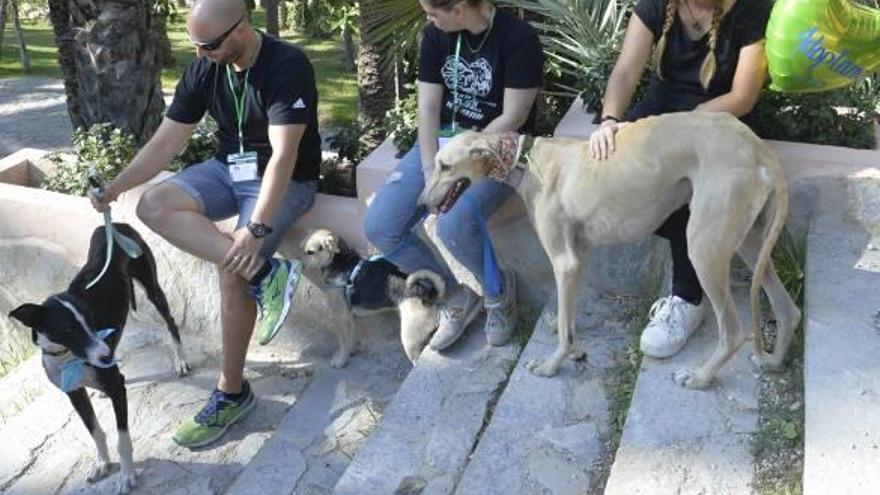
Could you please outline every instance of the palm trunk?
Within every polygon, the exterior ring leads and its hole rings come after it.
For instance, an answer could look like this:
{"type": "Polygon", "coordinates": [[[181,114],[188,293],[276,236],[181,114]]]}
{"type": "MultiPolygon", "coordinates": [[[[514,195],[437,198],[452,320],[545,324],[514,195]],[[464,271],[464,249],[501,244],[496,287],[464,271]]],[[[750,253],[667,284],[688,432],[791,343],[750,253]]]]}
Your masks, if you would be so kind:
{"type": "Polygon", "coordinates": [[[3,36],[5,28],[6,11],[8,0],[0,0],[0,59],[2,59],[2,52],[3,36]]]}
{"type": "Polygon", "coordinates": [[[289,29],[289,18],[288,20],[289,13],[288,4],[286,0],[278,0],[278,7],[279,27],[281,31],[285,31],[289,29]]]}
{"type": "MultiPolygon", "coordinates": [[[[20,57],[24,72],[26,73],[30,72],[30,61],[26,47],[22,28],[20,22],[18,6],[14,0],[9,0],[9,2],[12,12],[13,25],[16,32],[19,46],[20,57]]],[[[0,36],[2,36],[2,31],[0,31],[0,36]]]]}
{"type": "Polygon", "coordinates": [[[266,30],[270,35],[279,36],[278,7],[279,0],[263,0],[263,5],[266,15],[266,30]]]}
{"type": "Polygon", "coordinates": [[[343,54],[342,67],[344,72],[352,72],[356,69],[355,56],[356,49],[354,43],[351,29],[347,27],[343,31],[343,54]]]}
{"type": "Polygon", "coordinates": [[[68,101],[68,108],[73,126],[87,128],[96,123],[107,122],[134,135],[139,145],[150,138],[162,119],[164,104],[160,78],[163,59],[162,48],[167,39],[164,29],[164,19],[151,12],[143,0],[49,0],[50,14],[59,50],[59,64],[62,69],[68,101]]]}
{"type": "Polygon", "coordinates": [[[357,64],[358,74],[359,108],[359,121],[365,131],[361,139],[365,146],[372,149],[378,146],[385,137],[385,132],[382,126],[387,112],[392,108],[394,96],[393,81],[393,73],[384,61],[380,47],[370,41],[369,25],[362,10],[359,21],[361,33],[361,42],[357,64]]]}

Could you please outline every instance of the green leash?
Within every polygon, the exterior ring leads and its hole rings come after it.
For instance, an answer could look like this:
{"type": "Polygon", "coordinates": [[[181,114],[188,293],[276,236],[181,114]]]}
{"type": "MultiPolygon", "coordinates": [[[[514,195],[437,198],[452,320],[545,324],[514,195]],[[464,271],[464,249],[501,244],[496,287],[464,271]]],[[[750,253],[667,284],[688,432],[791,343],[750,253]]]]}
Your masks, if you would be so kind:
{"type": "MultiPolygon", "coordinates": [[[[86,286],[86,290],[89,289],[101,279],[109,267],[111,261],[114,242],[118,243],[123,250],[130,258],[135,259],[141,256],[143,252],[140,246],[132,239],[122,234],[115,229],[112,223],[110,207],[103,212],[105,235],[106,233],[107,253],[105,263],[100,273],[90,282],[86,286]]],[[[98,175],[93,172],[88,179],[90,184],[99,194],[103,194],[103,185],[98,175]]]]}

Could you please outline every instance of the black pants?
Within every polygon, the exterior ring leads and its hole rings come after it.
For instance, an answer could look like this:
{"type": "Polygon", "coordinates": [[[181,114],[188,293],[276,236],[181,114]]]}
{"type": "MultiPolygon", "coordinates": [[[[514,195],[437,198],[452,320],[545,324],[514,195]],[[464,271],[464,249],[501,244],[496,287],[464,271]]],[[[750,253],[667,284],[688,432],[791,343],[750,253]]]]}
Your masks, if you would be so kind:
{"type": "MultiPolygon", "coordinates": [[[[689,206],[685,205],[678,210],[672,213],[655,233],[669,240],[671,249],[673,271],[672,276],[672,294],[677,296],[695,305],[701,303],[703,291],[692,263],[688,256],[687,247],[686,229],[690,214],[689,206]]],[[[625,121],[632,121],[649,116],[672,112],[680,110],[672,107],[665,102],[647,95],[645,99],[630,110],[625,116],[625,121]]]]}

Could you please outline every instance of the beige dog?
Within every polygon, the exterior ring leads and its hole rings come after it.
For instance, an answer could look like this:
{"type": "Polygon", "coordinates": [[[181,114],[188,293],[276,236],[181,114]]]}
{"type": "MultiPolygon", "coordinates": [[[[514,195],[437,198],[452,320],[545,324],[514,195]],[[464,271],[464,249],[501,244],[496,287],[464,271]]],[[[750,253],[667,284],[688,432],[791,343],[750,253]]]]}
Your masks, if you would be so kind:
{"type": "Polygon", "coordinates": [[[321,288],[327,299],[331,314],[338,319],[333,328],[339,340],[339,349],[331,360],[331,365],[338,368],[345,365],[356,344],[355,318],[389,310],[398,310],[401,320],[401,340],[407,357],[413,362],[418,358],[429,336],[438,326],[437,302],[444,297],[445,285],[443,279],[436,273],[426,270],[418,271],[408,276],[397,269],[394,265],[383,258],[363,258],[337,235],[326,229],[319,229],[310,233],[302,243],[304,275],[321,288]]]}
{"type": "Polygon", "coordinates": [[[720,339],[712,356],[699,370],[682,369],[675,374],[675,381],[689,388],[706,388],[720,368],[749,336],[743,332],[730,291],[729,275],[732,256],[737,252],[754,271],[750,295],[756,364],[766,368],[780,367],[801,314],[776,275],[770,256],[787,214],[788,194],[780,165],[772,150],[737,119],[725,113],[690,112],[643,119],[622,129],[617,136],[617,150],[606,161],[591,160],[587,140],[537,138],[524,165],[517,157],[518,135],[468,132],[457,136],[436,154],[434,168],[419,202],[439,211],[447,211],[469,184],[486,177],[511,183],[524,201],[531,220],[553,266],[558,296],[558,347],[551,357],[539,365],[531,362],[530,369],[539,376],[553,376],[565,357],[579,358],[584,354],[573,347],[575,286],[584,256],[591,247],[638,241],[652,234],[670,214],[689,201],[691,214],[687,229],[688,251],[700,281],[716,315],[720,339]],[[757,320],[757,298],[761,285],[765,289],[779,324],[774,351],[768,356],[763,355],[763,341],[757,320]]]}

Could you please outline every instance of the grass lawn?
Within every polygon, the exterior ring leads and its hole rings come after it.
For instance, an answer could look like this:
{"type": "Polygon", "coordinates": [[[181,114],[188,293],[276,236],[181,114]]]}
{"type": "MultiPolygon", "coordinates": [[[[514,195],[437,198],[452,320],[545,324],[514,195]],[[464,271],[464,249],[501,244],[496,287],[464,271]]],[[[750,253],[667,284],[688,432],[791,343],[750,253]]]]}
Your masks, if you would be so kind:
{"type": "MultiPolygon", "coordinates": [[[[320,101],[319,108],[320,126],[340,126],[355,121],[357,113],[357,83],[356,72],[344,73],[341,68],[341,46],[337,40],[316,39],[299,36],[292,32],[284,32],[282,37],[296,44],[305,51],[315,68],[320,101]]],[[[24,73],[19,60],[16,37],[11,23],[7,23],[3,38],[2,57],[0,61],[0,78],[32,76],[61,77],[57,63],[57,51],[51,26],[47,21],[23,21],[27,49],[31,59],[32,70],[28,75],[24,73]]],[[[187,37],[185,29],[185,11],[181,10],[175,18],[169,22],[168,33],[174,60],[162,73],[163,90],[173,93],[177,80],[195,55],[193,47],[187,37]]],[[[258,10],[253,13],[255,26],[262,29],[266,24],[263,10],[258,10]]]]}

